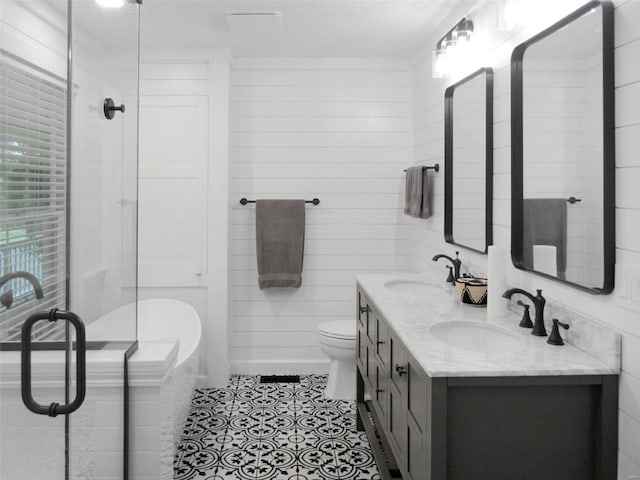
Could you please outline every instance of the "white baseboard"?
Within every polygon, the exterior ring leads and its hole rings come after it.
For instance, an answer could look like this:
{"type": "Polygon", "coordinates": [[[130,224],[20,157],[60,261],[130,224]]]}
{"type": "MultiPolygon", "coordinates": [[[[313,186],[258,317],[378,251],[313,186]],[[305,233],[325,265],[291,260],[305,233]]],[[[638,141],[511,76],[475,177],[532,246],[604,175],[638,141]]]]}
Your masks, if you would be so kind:
{"type": "Polygon", "coordinates": [[[213,386],[209,384],[208,380],[206,375],[200,373],[197,375],[196,382],[196,388],[212,388],[213,386]]]}
{"type": "Polygon", "coordinates": [[[245,361],[231,361],[231,374],[262,375],[289,374],[327,374],[329,370],[329,360],[314,360],[310,361],[306,360],[286,361],[262,360],[249,360],[245,361]]]}

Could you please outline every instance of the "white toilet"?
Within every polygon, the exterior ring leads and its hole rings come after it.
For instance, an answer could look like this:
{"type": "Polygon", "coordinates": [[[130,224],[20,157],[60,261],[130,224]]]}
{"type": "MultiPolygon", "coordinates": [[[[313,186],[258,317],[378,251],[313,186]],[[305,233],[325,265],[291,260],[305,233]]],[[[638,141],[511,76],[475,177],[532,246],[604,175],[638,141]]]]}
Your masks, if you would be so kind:
{"type": "Polygon", "coordinates": [[[338,320],[325,322],[319,325],[318,330],[320,345],[323,352],[328,356],[331,361],[328,380],[325,390],[325,397],[330,399],[355,400],[356,390],[356,319],[338,320]]]}

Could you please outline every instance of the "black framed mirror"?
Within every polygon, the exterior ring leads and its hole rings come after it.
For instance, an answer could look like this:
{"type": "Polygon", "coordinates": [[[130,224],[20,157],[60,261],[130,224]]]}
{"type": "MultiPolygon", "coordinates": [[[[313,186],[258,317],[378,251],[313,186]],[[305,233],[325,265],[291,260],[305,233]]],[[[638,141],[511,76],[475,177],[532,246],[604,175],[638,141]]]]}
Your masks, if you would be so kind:
{"type": "Polygon", "coordinates": [[[492,244],[493,152],[493,72],[491,68],[482,68],[445,89],[445,241],[485,254],[488,246],[492,244]]]}
{"type": "Polygon", "coordinates": [[[591,1],[555,24],[515,48],[511,60],[512,210],[512,261],[517,268],[533,272],[594,293],[610,293],[613,289],[615,257],[615,179],[614,52],[613,5],[607,1],[591,1]]]}

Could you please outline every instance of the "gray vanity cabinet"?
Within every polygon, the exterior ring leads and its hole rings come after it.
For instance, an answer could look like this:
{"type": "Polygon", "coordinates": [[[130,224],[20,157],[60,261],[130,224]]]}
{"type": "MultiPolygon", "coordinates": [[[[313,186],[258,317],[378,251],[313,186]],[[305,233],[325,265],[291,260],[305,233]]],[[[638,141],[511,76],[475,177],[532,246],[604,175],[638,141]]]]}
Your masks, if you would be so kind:
{"type": "MultiPolygon", "coordinates": [[[[379,429],[384,429],[379,441],[385,451],[393,453],[392,457],[379,453],[378,458],[384,458],[386,473],[382,474],[382,478],[392,478],[401,475],[410,480],[426,480],[431,478],[427,466],[429,446],[428,404],[429,398],[427,377],[422,371],[384,319],[379,315],[363,293],[359,291],[358,298],[359,317],[357,353],[359,410],[358,427],[361,431],[372,419],[379,429]]],[[[376,450],[378,446],[372,443],[372,447],[376,450]]]]}
{"type": "Polygon", "coordinates": [[[468,480],[477,478],[488,480],[516,479],[525,480],[615,480],[617,475],[618,375],[579,375],[464,377],[429,377],[386,319],[381,316],[361,291],[358,296],[359,312],[357,366],[357,429],[366,431],[383,480],[402,477],[406,480],[468,480]]]}

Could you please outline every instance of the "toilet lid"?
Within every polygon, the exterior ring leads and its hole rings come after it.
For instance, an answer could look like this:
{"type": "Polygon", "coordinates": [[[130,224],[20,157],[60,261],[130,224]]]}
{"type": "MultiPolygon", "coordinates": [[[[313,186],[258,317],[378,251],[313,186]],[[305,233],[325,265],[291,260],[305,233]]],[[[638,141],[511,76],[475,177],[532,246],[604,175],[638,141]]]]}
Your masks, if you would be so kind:
{"type": "Polygon", "coordinates": [[[318,330],[320,334],[328,337],[342,339],[356,339],[356,320],[336,320],[325,322],[319,325],[318,330]]]}

